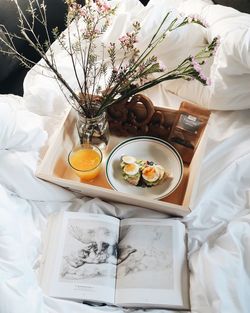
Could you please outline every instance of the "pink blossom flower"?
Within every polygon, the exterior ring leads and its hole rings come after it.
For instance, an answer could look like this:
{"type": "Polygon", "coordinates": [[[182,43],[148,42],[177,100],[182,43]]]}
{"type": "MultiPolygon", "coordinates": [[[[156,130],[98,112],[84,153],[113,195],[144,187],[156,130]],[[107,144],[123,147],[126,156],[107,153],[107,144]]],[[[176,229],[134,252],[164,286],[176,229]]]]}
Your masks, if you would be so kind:
{"type": "Polygon", "coordinates": [[[200,71],[199,76],[203,81],[207,81],[207,77],[205,75],[202,71],[200,71]]]}
{"type": "Polygon", "coordinates": [[[201,67],[199,63],[196,61],[194,57],[192,57],[191,62],[191,66],[192,64],[193,68],[197,73],[200,78],[204,84],[209,85],[210,83],[210,81],[203,72],[201,67]]]}
{"type": "Polygon", "coordinates": [[[78,10],[79,11],[82,7],[81,5],[76,3],[72,3],[69,8],[71,12],[72,11],[74,11],[76,14],[78,10]]]}
{"type": "Polygon", "coordinates": [[[193,66],[196,71],[199,72],[201,71],[201,67],[199,63],[197,62],[193,62],[193,66]]]}
{"type": "Polygon", "coordinates": [[[96,4],[99,10],[104,13],[108,12],[111,8],[111,6],[106,2],[100,0],[96,0],[96,4]]]}
{"type": "Polygon", "coordinates": [[[221,43],[221,39],[220,36],[217,36],[216,38],[216,42],[214,48],[214,53],[217,51],[221,43]]]}
{"type": "Polygon", "coordinates": [[[208,28],[209,26],[209,24],[206,20],[202,19],[201,21],[203,26],[204,26],[208,28]]]}
{"type": "Polygon", "coordinates": [[[124,35],[120,37],[119,36],[119,40],[122,46],[128,49],[130,49],[134,48],[134,44],[139,41],[137,40],[135,32],[127,32],[126,35],[124,35]]]}
{"type": "Polygon", "coordinates": [[[123,35],[124,36],[119,37],[119,41],[123,44],[127,41],[127,36],[123,35]]]}
{"type": "Polygon", "coordinates": [[[163,72],[167,70],[167,68],[165,64],[161,61],[159,60],[158,62],[159,66],[159,70],[163,72]]]}
{"type": "Polygon", "coordinates": [[[198,15],[196,14],[192,15],[191,15],[187,17],[188,24],[189,23],[195,22],[200,24],[204,26],[204,27],[208,27],[209,26],[207,22],[198,15]]]}
{"type": "Polygon", "coordinates": [[[79,11],[80,16],[86,17],[87,15],[86,9],[85,8],[81,8],[79,11]]]}
{"type": "Polygon", "coordinates": [[[209,86],[211,85],[211,80],[212,79],[208,78],[206,80],[206,85],[209,86]]]}
{"type": "Polygon", "coordinates": [[[108,12],[106,11],[110,10],[110,8],[111,8],[109,4],[105,3],[102,5],[102,11],[104,12],[108,12]]]}
{"type": "Polygon", "coordinates": [[[194,69],[199,73],[200,73],[201,69],[201,67],[199,63],[194,59],[194,58],[193,56],[191,62],[192,64],[194,69]]]}

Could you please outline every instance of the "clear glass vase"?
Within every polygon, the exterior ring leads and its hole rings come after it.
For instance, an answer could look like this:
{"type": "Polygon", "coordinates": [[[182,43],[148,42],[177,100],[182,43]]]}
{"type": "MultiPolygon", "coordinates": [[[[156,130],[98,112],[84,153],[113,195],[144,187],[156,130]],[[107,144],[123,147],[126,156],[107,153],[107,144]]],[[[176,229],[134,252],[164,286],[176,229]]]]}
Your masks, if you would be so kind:
{"type": "Polygon", "coordinates": [[[99,115],[94,117],[87,117],[83,114],[78,113],[77,123],[76,123],[79,136],[81,144],[86,143],[90,143],[93,145],[98,146],[101,150],[105,149],[108,144],[109,138],[109,127],[107,118],[107,114],[108,113],[104,112],[99,115]]]}

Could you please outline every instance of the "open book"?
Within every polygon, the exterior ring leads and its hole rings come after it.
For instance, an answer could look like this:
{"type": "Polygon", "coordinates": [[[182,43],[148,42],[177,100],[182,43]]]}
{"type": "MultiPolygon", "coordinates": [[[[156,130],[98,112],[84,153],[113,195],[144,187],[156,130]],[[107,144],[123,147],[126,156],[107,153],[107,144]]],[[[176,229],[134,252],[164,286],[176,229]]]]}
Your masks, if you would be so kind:
{"type": "Polygon", "coordinates": [[[186,258],[185,227],[180,221],[169,219],[143,219],[133,218],[120,220],[114,217],[100,214],[88,214],[76,212],[65,212],[50,216],[46,236],[45,252],[41,267],[40,276],[41,285],[45,293],[49,296],[80,301],[102,302],[127,307],[160,307],[189,309],[189,300],[188,275],[186,258]]]}

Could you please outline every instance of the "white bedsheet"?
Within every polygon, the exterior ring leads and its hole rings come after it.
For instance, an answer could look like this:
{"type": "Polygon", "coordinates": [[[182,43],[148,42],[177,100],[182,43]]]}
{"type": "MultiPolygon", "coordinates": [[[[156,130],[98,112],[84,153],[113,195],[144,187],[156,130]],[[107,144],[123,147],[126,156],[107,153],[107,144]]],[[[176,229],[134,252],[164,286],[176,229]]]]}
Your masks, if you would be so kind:
{"type": "MultiPolygon", "coordinates": [[[[0,96],[0,313],[73,313],[130,312],[114,307],[95,307],[46,297],[39,287],[36,276],[42,249],[42,234],[49,214],[59,210],[79,210],[122,217],[151,216],[162,218],[166,215],[157,212],[121,204],[105,203],[98,199],[80,198],[62,188],[37,179],[34,174],[38,160],[38,151],[51,136],[62,116],[66,105],[58,94],[54,84],[45,84],[44,78],[34,72],[30,72],[25,83],[25,95],[23,99],[9,95],[0,96]]],[[[250,146],[250,110],[232,112],[213,112],[210,121],[207,147],[202,166],[198,195],[192,208],[192,213],[185,218],[189,234],[190,298],[193,313],[250,313],[250,146]]],[[[181,101],[157,86],[157,98],[165,100],[170,105],[181,101]]],[[[154,313],[171,312],[166,310],[147,310],[154,313]]]]}

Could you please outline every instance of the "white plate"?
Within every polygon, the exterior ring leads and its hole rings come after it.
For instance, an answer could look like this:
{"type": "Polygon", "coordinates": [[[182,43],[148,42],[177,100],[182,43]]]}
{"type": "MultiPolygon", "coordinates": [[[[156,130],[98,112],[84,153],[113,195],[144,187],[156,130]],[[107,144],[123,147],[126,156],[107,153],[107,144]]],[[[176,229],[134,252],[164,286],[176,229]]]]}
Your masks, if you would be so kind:
{"type": "Polygon", "coordinates": [[[160,199],[165,197],[174,191],[180,183],[183,176],[183,163],[179,154],[173,146],[163,140],[152,137],[145,136],[141,137],[134,137],[122,142],[112,150],[107,160],[106,167],[106,173],[107,179],[112,188],[120,192],[136,195],[152,199],[160,199]],[[163,166],[165,170],[171,174],[172,179],[168,179],[156,186],[150,187],[144,187],[134,186],[130,184],[123,179],[120,164],[121,157],[125,155],[133,156],[137,159],[152,161],[163,166]]]}

